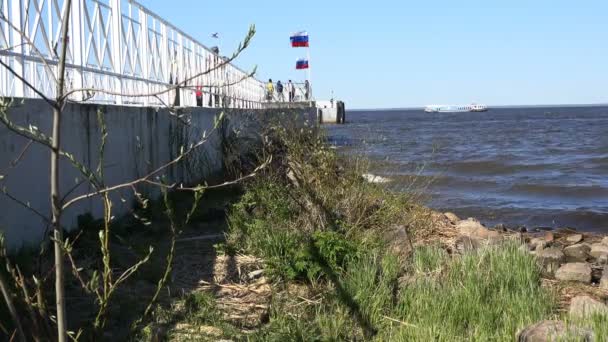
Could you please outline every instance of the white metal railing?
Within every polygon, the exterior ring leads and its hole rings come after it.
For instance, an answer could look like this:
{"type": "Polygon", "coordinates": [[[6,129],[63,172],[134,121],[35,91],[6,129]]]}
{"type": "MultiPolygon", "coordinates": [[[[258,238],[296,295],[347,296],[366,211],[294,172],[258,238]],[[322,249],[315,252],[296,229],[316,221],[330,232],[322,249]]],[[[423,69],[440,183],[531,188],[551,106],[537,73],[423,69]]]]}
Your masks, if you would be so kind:
{"type": "MultiPolygon", "coordinates": [[[[196,106],[196,88],[202,87],[203,96],[202,103],[204,107],[261,108],[265,95],[263,83],[253,78],[244,78],[249,74],[230,63],[220,66],[224,59],[176,27],[133,0],[72,0],[66,63],[66,86],[69,90],[85,88],[88,92],[76,92],[69,97],[73,100],[89,102],[147,106],[165,105],[196,106]],[[192,80],[176,91],[174,85],[213,68],[209,73],[192,80]],[[169,89],[173,89],[157,96],[128,96],[160,92],[169,89]],[[103,93],[100,89],[109,90],[116,94],[103,93]]],[[[55,98],[58,55],[63,42],[60,35],[66,0],[0,0],[0,59],[46,96],[55,98]]],[[[35,98],[37,94],[6,68],[0,66],[0,96],[35,98]]]]}

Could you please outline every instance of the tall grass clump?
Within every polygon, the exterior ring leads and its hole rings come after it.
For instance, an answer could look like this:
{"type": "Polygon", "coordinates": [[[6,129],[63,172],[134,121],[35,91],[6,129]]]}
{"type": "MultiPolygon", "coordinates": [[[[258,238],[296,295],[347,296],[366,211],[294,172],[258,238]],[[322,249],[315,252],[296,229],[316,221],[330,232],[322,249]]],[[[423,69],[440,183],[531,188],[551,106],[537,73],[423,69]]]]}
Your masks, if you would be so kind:
{"type": "Polygon", "coordinates": [[[395,310],[395,315],[412,326],[404,325],[389,332],[390,339],[405,340],[434,340],[441,341],[464,340],[486,341],[495,340],[512,340],[519,329],[527,325],[549,316],[555,308],[555,300],[547,289],[541,287],[540,271],[534,257],[522,251],[514,243],[486,249],[454,258],[443,258],[441,251],[434,252],[426,248],[416,251],[422,255],[414,258],[414,279],[401,289],[398,304],[395,310]]]}
{"type": "Polygon", "coordinates": [[[233,206],[229,216],[230,231],[228,235],[229,250],[258,255],[266,260],[269,272],[280,278],[290,280],[315,280],[323,274],[318,258],[336,271],[343,270],[346,262],[360,250],[379,243],[384,233],[396,225],[411,225],[415,206],[410,195],[392,193],[378,185],[367,182],[360,176],[367,171],[365,163],[358,160],[348,160],[339,156],[329,146],[322,132],[315,128],[289,129],[277,125],[269,134],[269,143],[264,154],[273,154],[274,163],[255,180],[246,185],[245,193],[239,203],[233,206]]]}
{"type": "Polygon", "coordinates": [[[540,272],[533,256],[520,250],[518,245],[509,243],[461,255],[452,255],[440,246],[421,246],[420,242],[433,240],[434,227],[428,218],[428,211],[419,204],[416,195],[411,193],[394,193],[379,185],[366,182],[361,176],[368,171],[366,161],[341,157],[329,147],[322,133],[313,129],[289,130],[277,128],[270,135],[269,153],[273,155],[273,164],[255,179],[246,185],[244,194],[238,203],[232,206],[228,217],[230,229],[227,237],[228,251],[259,256],[266,262],[266,273],[272,277],[277,294],[273,297],[268,324],[249,336],[249,341],[334,341],[349,340],[402,341],[494,341],[513,340],[517,331],[527,325],[551,316],[556,305],[552,294],[541,286],[540,272]],[[395,250],[394,232],[404,229],[410,241],[399,241],[395,250]],[[309,294],[289,294],[290,285],[307,287],[309,294]],[[411,250],[413,240],[418,246],[411,250]]]}

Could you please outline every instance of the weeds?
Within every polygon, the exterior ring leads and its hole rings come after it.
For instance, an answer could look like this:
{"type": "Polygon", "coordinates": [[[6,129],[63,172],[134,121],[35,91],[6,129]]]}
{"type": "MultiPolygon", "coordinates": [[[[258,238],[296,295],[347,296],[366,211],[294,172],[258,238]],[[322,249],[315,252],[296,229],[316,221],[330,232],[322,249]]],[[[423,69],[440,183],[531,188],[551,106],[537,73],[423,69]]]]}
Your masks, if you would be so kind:
{"type": "Polygon", "coordinates": [[[422,248],[416,251],[412,267],[416,272],[413,279],[400,291],[399,302],[395,310],[395,315],[412,326],[401,327],[388,336],[401,340],[474,340],[478,341],[497,340],[510,340],[520,328],[550,315],[555,308],[554,299],[548,291],[541,287],[540,272],[533,256],[519,250],[517,244],[509,244],[504,246],[486,249],[456,258],[448,258],[440,251],[427,248],[422,248]]]}
{"type": "Polygon", "coordinates": [[[406,261],[387,248],[386,237],[394,226],[404,226],[412,237],[421,236],[426,242],[433,230],[419,206],[416,193],[392,193],[379,186],[365,182],[360,175],[366,172],[366,163],[355,160],[345,160],[327,147],[322,134],[308,130],[288,133],[278,129],[274,149],[283,153],[280,163],[253,182],[249,183],[240,202],[233,206],[229,215],[228,243],[234,251],[256,255],[265,260],[268,272],[278,280],[303,283],[320,292],[318,299],[301,301],[288,295],[274,300],[269,323],[249,338],[254,341],[305,340],[451,341],[456,340],[512,340],[518,330],[524,326],[552,315],[556,307],[552,293],[542,287],[539,270],[533,257],[519,249],[514,243],[460,256],[452,256],[438,245],[419,246],[406,261]]]}

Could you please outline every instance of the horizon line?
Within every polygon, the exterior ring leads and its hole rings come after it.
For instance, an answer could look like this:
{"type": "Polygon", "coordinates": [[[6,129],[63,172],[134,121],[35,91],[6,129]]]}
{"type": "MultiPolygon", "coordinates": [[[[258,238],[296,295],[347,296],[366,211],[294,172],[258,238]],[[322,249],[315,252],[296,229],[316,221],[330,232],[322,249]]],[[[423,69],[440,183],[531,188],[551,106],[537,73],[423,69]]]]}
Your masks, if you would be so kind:
{"type": "MultiPolygon", "coordinates": [[[[608,102],[603,103],[586,103],[564,104],[531,104],[509,105],[486,105],[490,108],[520,108],[533,107],[540,108],[547,107],[545,108],[558,107],[599,107],[608,106],[608,102]]],[[[427,105],[418,106],[396,107],[387,107],[365,108],[358,108],[346,109],[352,111],[361,111],[388,110],[386,111],[395,110],[407,110],[424,109],[427,105]]]]}

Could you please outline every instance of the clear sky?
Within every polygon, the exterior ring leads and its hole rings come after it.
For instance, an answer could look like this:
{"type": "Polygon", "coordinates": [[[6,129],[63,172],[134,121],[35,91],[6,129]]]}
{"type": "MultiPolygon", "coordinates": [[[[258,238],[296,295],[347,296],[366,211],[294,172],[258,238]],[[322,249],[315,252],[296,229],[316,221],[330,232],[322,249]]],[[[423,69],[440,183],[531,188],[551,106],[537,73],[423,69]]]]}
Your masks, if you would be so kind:
{"type": "Polygon", "coordinates": [[[258,65],[258,79],[304,80],[306,72],[295,70],[295,61],[307,53],[301,48],[289,48],[289,37],[292,32],[306,30],[310,33],[312,82],[316,98],[329,98],[331,90],[351,108],[391,108],[437,104],[477,102],[494,105],[608,103],[608,0],[602,0],[415,0],[369,0],[365,1],[325,0],[291,1],[249,0],[216,1],[198,0],[139,0],[147,7],[209,46],[219,45],[222,53],[228,55],[244,36],[250,24],[256,24],[257,32],[252,45],[236,63],[246,69],[258,65]],[[220,41],[210,38],[212,32],[220,32],[220,41]]]}

